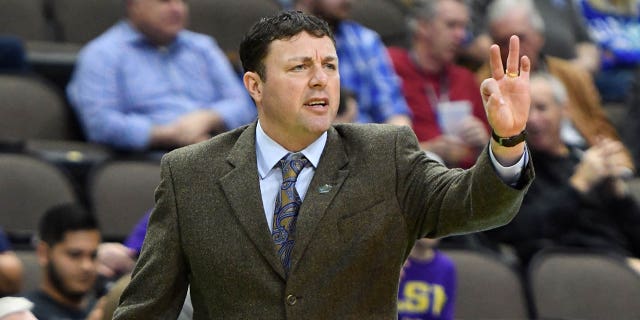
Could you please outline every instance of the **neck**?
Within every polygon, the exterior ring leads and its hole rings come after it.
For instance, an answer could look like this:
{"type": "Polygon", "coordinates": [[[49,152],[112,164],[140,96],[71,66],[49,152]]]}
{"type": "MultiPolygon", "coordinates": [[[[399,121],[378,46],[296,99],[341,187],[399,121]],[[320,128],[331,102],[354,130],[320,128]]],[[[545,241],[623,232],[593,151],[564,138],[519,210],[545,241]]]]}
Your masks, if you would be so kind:
{"type": "Polygon", "coordinates": [[[265,134],[274,141],[287,150],[291,152],[297,152],[301,151],[306,148],[319,138],[323,134],[321,133],[316,135],[308,132],[304,133],[276,130],[271,130],[269,124],[261,121],[260,125],[265,134]]]}
{"type": "Polygon", "coordinates": [[[77,309],[81,309],[86,302],[86,299],[83,297],[78,298],[74,297],[70,297],[64,294],[55,288],[49,279],[45,279],[44,283],[41,286],[41,290],[55,301],[62,305],[77,309]]]}
{"type": "Polygon", "coordinates": [[[431,53],[428,45],[415,42],[414,43],[411,54],[413,55],[414,62],[424,71],[431,74],[437,74],[443,70],[444,66],[434,59],[431,53]]]}

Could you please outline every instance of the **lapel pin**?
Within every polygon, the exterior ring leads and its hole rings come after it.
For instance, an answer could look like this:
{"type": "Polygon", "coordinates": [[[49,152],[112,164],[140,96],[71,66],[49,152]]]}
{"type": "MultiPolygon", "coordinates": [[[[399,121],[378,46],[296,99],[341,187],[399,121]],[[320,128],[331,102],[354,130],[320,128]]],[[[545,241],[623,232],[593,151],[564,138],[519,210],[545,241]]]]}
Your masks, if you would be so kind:
{"type": "Polygon", "coordinates": [[[331,191],[332,190],[332,186],[328,184],[324,184],[318,188],[318,192],[322,194],[323,193],[327,193],[331,191]]]}

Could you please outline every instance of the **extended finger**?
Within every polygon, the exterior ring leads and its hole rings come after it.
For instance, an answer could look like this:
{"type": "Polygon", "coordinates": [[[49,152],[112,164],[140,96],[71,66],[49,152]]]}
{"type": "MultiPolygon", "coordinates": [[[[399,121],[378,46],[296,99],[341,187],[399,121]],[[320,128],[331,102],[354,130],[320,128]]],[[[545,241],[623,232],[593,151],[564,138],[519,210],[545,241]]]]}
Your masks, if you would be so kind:
{"type": "Polygon", "coordinates": [[[506,72],[506,76],[516,78],[519,70],[518,63],[520,59],[519,52],[519,38],[515,35],[510,36],[509,48],[509,52],[507,57],[506,72]]]}
{"type": "Polygon", "coordinates": [[[530,76],[531,64],[529,57],[523,55],[520,59],[520,77],[523,79],[528,81],[530,76]]]}
{"type": "Polygon", "coordinates": [[[490,60],[489,58],[491,74],[494,79],[499,80],[504,77],[504,67],[502,63],[502,60],[500,52],[500,48],[497,44],[493,44],[490,48],[490,60]]]}

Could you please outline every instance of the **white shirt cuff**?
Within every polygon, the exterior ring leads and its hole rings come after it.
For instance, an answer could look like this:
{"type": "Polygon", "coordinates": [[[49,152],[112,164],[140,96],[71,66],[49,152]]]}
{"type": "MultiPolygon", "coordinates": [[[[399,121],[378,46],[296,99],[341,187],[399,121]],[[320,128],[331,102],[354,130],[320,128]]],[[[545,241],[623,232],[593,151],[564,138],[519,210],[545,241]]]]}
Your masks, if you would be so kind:
{"type": "Polygon", "coordinates": [[[488,148],[491,161],[499,177],[507,184],[511,186],[516,185],[520,178],[522,171],[528,163],[529,158],[527,145],[525,143],[525,148],[523,154],[518,162],[511,166],[507,167],[502,166],[497,160],[494,155],[491,148],[488,148]]]}

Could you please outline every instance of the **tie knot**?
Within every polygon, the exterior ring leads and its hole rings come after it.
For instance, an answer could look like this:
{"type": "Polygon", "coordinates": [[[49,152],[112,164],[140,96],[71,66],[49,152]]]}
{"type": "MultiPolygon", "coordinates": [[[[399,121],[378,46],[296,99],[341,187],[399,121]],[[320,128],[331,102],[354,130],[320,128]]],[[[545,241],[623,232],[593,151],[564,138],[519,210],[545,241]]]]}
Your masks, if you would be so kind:
{"type": "Polygon", "coordinates": [[[289,153],[279,161],[279,165],[282,171],[283,179],[292,179],[295,181],[303,168],[307,167],[310,163],[309,161],[302,153],[298,152],[299,153],[289,153]]]}

